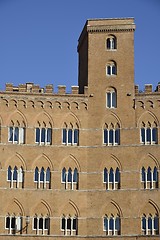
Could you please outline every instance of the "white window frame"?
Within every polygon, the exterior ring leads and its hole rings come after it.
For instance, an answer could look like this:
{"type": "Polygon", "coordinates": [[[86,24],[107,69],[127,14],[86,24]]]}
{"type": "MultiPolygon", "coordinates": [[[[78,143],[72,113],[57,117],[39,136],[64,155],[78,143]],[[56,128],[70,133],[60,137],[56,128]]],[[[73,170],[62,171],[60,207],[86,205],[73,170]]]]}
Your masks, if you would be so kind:
{"type": "MultiPolygon", "coordinates": [[[[141,221],[141,229],[143,234],[146,235],[157,235],[159,231],[159,227],[156,229],[154,228],[155,222],[154,222],[156,218],[158,219],[158,216],[154,215],[153,217],[151,214],[147,216],[142,216],[141,221]],[[149,218],[151,218],[152,223],[152,227],[151,230],[148,226],[148,222],[149,218]],[[143,217],[145,220],[146,229],[143,229],[143,217]]],[[[156,221],[160,222],[158,220],[156,221]]]]}
{"type": "Polygon", "coordinates": [[[117,167],[114,171],[113,169],[113,181],[110,181],[110,173],[111,169],[110,167],[109,172],[107,168],[106,168],[104,168],[103,173],[103,183],[106,184],[107,184],[107,190],[117,190],[118,189],[118,185],[120,184],[120,171],[118,167],[119,173],[119,182],[117,181],[116,180],[116,173],[117,167]],[[104,170],[106,169],[107,171],[107,181],[104,181],[104,170]],[[112,188],[109,187],[112,186],[112,188]]]}
{"type": "Polygon", "coordinates": [[[43,128],[38,127],[36,127],[35,130],[35,143],[39,145],[51,145],[52,143],[52,128],[48,128],[44,127],[45,128],[41,127],[43,128]],[[42,140],[42,132],[44,128],[45,133],[45,137],[43,142],[42,140]],[[37,135],[36,131],[39,130],[39,134],[38,138],[39,138],[37,142],[37,135]],[[48,135],[50,131],[50,139],[48,142],[48,135]]]}
{"type": "Polygon", "coordinates": [[[8,170],[9,166],[7,169],[7,182],[10,182],[11,183],[10,187],[13,188],[14,188],[14,182],[17,183],[16,188],[19,188],[20,187],[19,183],[24,183],[24,171],[22,167],[21,167],[18,169],[16,165],[12,170],[12,167],[11,170],[11,180],[8,179],[8,170]],[[17,168],[17,179],[15,180],[13,179],[14,171],[15,167],[17,168]]]}
{"type": "Polygon", "coordinates": [[[10,126],[8,129],[8,142],[15,144],[24,144],[25,142],[25,129],[24,127],[10,126]],[[16,141],[15,139],[15,131],[19,131],[16,133],[18,134],[17,139],[16,141]],[[11,137],[10,132],[12,128],[12,136],[13,134],[12,138],[14,139],[10,140],[11,137]]]}
{"type": "Polygon", "coordinates": [[[158,170],[156,166],[157,173],[156,180],[154,180],[154,171],[155,167],[154,166],[153,171],[150,167],[151,171],[151,180],[148,180],[148,172],[149,166],[146,170],[144,167],[144,170],[145,180],[142,179],[142,172],[143,166],[141,169],[141,181],[144,185],[144,189],[153,189],[157,188],[155,186],[155,184],[158,184],[158,170]]]}
{"type": "Polygon", "coordinates": [[[78,218],[75,216],[72,217],[68,216],[67,217],[63,216],[62,215],[60,222],[61,220],[60,224],[61,228],[60,226],[62,233],[63,231],[65,236],[69,235],[73,236],[71,235],[76,235],[73,233],[77,232],[78,218]],[[70,219],[71,221],[71,228],[69,229],[67,229],[67,220],[70,219]],[[62,219],[66,220],[65,221],[65,229],[62,228],[62,219]],[[75,219],[76,223],[76,229],[73,228],[73,224],[74,226],[73,222],[75,219]]]}
{"type": "Polygon", "coordinates": [[[22,216],[8,215],[5,217],[5,229],[9,230],[9,234],[13,234],[17,233],[16,232],[17,231],[18,232],[22,230],[22,216]],[[9,228],[6,228],[6,221],[8,217],[10,221],[9,225],[9,228]],[[12,218],[15,218],[15,227],[13,228],[12,227],[12,218]],[[13,233],[11,232],[14,230],[15,232],[13,233]]]}
{"type": "Polygon", "coordinates": [[[36,168],[35,166],[34,173],[34,182],[37,183],[37,188],[40,189],[42,188],[45,189],[47,188],[47,184],[51,185],[50,184],[51,180],[51,175],[50,176],[50,181],[47,180],[47,169],[49,168],[51,174],[51,170],[48,166],[46,170],[45,170],[43,166],[40,170],[37,166],[38,172],[38,180],[35,180],[35,172],[36,168]],[[43,167],[44,171],[44,180],[42,180],[44,181],[40,180],[41,171],[43,167]]]}
{"type": "Polygon", "coordinates": [[[103,144],[109,146],[115,146],[120,145],[120,128],[112,129],[113,128],[109,129],[105,128],[103,130],[103,144]],[[105,131],[107,131],[107,143],[105,143],[104,132],[105,131]],[[113,140],[111,143],[110,140],[111,140],[110,135],[110,131],[113,131],[113,140]],[[116,140],[116,131],[119,135],[118,136],[119,141],[117,143],[116,140]]]}
{"type": "Polygon", "coordinates": [[[38,236],[40,234],[45,235],[49,235],[50,225],[50,218],[47,216],[34,216],[32,220],[32,229],[37,232],[36,233],[38,236]],[[39,228],[39,220],[42,219],[43,221],[43,228],[41,228],[43,229],[39,228]],[[45,228],[45,220],[48,219],[49,223],[48,229],[45,228]],[[37,220],[37,228],[34,228],[34,221],[35,217],[37,220]]]}
{"type": "Polygon", "coordinates": [[[106,66],[106,76],[116,76],[117,74],[117,66],[115,62],[110,62],[112,63],[108,63],[106,66]],[[109,72],[110,70],[110,73],[108,73],[108,72],[108,68],[110,68],[109,72]]]}
{"type": "MultiPolygon", "coordinates": [[[[148,145],[152,145],[157,144],[157,141],[153,141],[153,129],[156,129],[157,132],[155,133],[158,134],[158,132],[157,127],[151,128],[153,127],[142,127],[140,130],[140,140],[141,144],[148,145]],[[147,133],[148,129],[150,132],[150,141],[147,141],[147,133]],[[144,136],[143,137],[142,130],[144,132],[144,136]],[[143,140],[144,137],[144,142],[143,140]]],[[[158,139],[158,136],[157,137],[158,139]]]]}
{"type": "Polygon", "coordinates": [[[77,128],[73,129],[75,128],[63,128],[62,131],[62,144],[68,146],[75,145],[75,146],[79,145],[79,129],[77,128]],[[70,130],[72,135],[71,138],[71,143],[69,140],[69,134],[70,130]],[[78,141],[75,141],[75,135],[77,131],[77,136],[76,140],[78,141]],[[64,138],[64,132],[65,130],[65,135],[66,135],[64,138]]]}
{"type": "Polygon", "coordinates": [[[77,190],[78,178],[78,170],[77,168],[74,168],[74,171],[72,171],[72,168],[69,168],[67,171],[66,168],[63,168],[61,172],[61,183],[64,184],[65,184],[65,189],[75,190],[74,189],[76,188],[74,187],[75,185],[77,190]],[[77,169],[77,181],[74,181],[74,174],[76,170],[77,169]],[[68,172],[69,174],[69,169],[71,169],[71,175],[72,173],[71,180],[70,182],[69,180],[69,176],[68,172]],[[65,181],[63,181],[63,169],[65,169],[65,181]]]}
{"type": "Polygon", "coordinates": [[[109,36],[106,41],[106,47],[108,51],[110,51],[117,50],[116,41],[116,37],[112,36],[109,36]],[[108,44],[108,40],[109,42],[109,47],[108,44]]]}
{"type": "Polygon", "coordinates": [[[106,108],[110,108],[108,109],[113,108],[117,108],[117,95],[116,91],[112,90],[113,91],[107,91],[106,94],[106,108]],[[108,97],[110,100],[110,107],[109,104],[108,97]]]}
{"type": "Polygon", "coordinates": [[[108,217],[106,216],[104,217],[103,218],[103,231],[107,233],[105,234],[109,236],[113,235],[116,236],[116,235],[120,235],[120,229],[116,229],[116,221],[118,218],[119,222],[119,228],[121,228],[120,225],[120,217],[118,216],[116,217],[112,216],[108,217]],[[113,221],[113,229],[110,229],[110,221],[112,217],[113,221]],[[107,229],[105,229],[105,225],[104,222],[106,218],[107,222],[107,229]]]}

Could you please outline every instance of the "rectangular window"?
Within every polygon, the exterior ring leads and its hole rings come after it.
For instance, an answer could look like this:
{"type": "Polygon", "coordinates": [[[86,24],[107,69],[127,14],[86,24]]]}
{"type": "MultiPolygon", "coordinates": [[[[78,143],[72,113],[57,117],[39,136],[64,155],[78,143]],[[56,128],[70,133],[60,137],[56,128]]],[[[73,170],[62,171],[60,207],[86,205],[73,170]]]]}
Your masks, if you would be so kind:
{"type": "Polygon", "coordinates": [[[36,128],[36,143],[40,143],[40,129],[38,128],[36,128]]]}
{"type": "Polygon", "coordinates": [[[110,108],[111,108],[111,93],[109,91],[107,94],[107,107],[110,108]]]}
{"type": "Polygon", "coordinates": [[[74,132],[74,144],[78,144],[78,139],[79,133],[78,129],[75,129],[74,132]]]}
{"type": "Polygon", "coordinates": [[[9,127],[9,141],[12,142],[13,142],[13,127],[9,127]]]}
{"type": "Polygon", "coordinates": [[[43,128],[41,130],[41,143],[45,143],[45,136],[46,130],[47,129],[43,128]]]}
{"type": "Polygon", "coordinates": [[[145,143],[145,129],[143,128],[141,128],[141,143],[145,143]]]}
{"type": "Polygon", "coordinates": [[[36,230],[37,230],[37,222],[38,224],[37,218],[34,218],[33,225],[33,229],[36,230]]]}
{"type": "Polygon", "coordinates": [[[53,129],[49,128],[47,130],[47,143],[50,143],[51,145],[52,139],[52,130],[53,129]]]}
{"type": "Polygon", "coordinates": [[[77,219],[75,218],[73,218],[73,230],[76,231],[77,227],[77,219]]]}
{"type": "Polygon", "coordinates": [[[45,230],[49,230],[50,220],[49,218],[45,218],[45,224],[44,228],[45,230]]]}
{"type": "Polygon", "coordinates": [[[68,143],[67,142],[67,130],[65,129],[63,129],[63,134],[62,139],[64,144],[68,143]]]}
{"type": "Polygon", "coordinates": [[[68,144],[72,144],[72,129],[69,129],[68,132],[68,144]]]}
{"type": "Polygon", "coordinates": [[[117,129],[115,131],[115,142],[116,144],[120,144],[120,131],[121,130],[117,129]]]}
{"type": "Polygon", "coordinates": [[[153,128],[152,131],[152,141],[155,143],[157,143],[157,139],[158,141],[157,136],[157,128],[153,128]]]}
{"type": "Polygon", "coordinates": [[[113,129],[110,129],[109,132],[109,144],[113,144],[114,143],[113,138],[113,129]]]}
{"type": "Polygon", "coordinates": [[[103,226],[104,231],[108,231],[108,220],[105,216],[104,221],[104,228],[103,226]]]}
{"type": "Polygon", "coordinates": [[[108,144],[108,130],[106,129],[104,129],[104,144],[108,144]]]}

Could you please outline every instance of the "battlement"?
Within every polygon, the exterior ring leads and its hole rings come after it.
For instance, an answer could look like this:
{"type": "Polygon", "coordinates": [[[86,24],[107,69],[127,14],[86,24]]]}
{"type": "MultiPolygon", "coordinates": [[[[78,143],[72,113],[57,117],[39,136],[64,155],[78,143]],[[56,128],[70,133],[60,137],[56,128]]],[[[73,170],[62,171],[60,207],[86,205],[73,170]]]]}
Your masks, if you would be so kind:
{"type": "MultiPolygon", "coordinates": [[[[49,84],[42,88],[40,86],[33,83],[27,82],[29,83],[24,84],[20,84],[17,86],[13,86],[13,84],[11,83],[6,83],[6,87],[5,91],[8,92],[26,93],[47,94],[56,94],[63,95],[67,94],[66,90],[66,86],[64,85],[58,85],[58,92],[54,92],[54,88],[52,84],[49,84]]],[[[71,86],[71,93],[69,93],[75,95],[79,94],[79,86],[71,86]]],[[[84,95],[87,95],[88,93],[88,88],[86,85],[84,88],[84,95]]]]}
{"type": "Polygon", "coordinates": [[[145,84],[145,86],[144,91],[143,91],[139,89],[139,85],[135,85],[135,94],[149,94],[160,93],[160,84],[159,82],[155,90],[153,90],[153,88],[152,84],[145,84]]]}

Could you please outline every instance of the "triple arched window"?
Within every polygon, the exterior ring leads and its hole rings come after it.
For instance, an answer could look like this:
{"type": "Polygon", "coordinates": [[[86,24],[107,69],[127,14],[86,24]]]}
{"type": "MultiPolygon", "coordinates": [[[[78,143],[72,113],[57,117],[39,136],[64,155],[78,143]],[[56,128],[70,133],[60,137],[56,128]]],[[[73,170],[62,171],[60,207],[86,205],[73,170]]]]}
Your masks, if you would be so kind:
{"type": "Polygon", "coordinates": [[[44,235],[49,235],[50,231],[50,218],[48,216],[44,216],[40,215],[40,216],[35,215],[33,219],[33,230],[35,230],[37,235],[41,234],[44,235]]]}
{"type": "Polygon", "coordinates": [[[120,127],[118,123],[116,124],[111,123],[110,125],[105,124],[103,131],[103,144],[107,145],[108,146],[112,146],[119,145],[120,143],[120,127]]]}
{"type": "Polygon", "coordinates": [[[16,234],[16,232],[23,233],[21,232],[22,230],[22,216],[19,215],[17,216],[13,214],[14,215],[7,215],[5,219],[5,229],[8,229],[8,233],[11,234],[16,234]]]}
{"type": "Polygon", "coordinates": [[[45,171],[44,167],[43,166],[40,170],[38,167],[36,167],[34,173],[34,181],[36,184],[37,188],[50,189],[51,187],[51,174],[49,166],[45,171]]]}
{"type": "Polygon", "coordinates": [[[65,168],[62,169],[61,180],[62,184],[66,185],[65,186],[65,189],[72,189],[70,190],[78,189],[78,172],[77,168],[73,168],[75,169],[73,171],[70,167],[68,170],[65,168]]]}
{"type": "Polygon", "coordinates": [[[61,219],[61,231],[62,231],[64,235],[77,235],[78,233],[78,220],[76,216],[72,216],[68,215],[70,216],[63,216],[61,219]]]}
{"type": "Polygon", "coordinates": [[[104,168],[103,175],[103,183],[105,183],[107,191],[108,190],[112,190],[119,189],[120,187],[120,172],[118,166],[114,171],[113,168],[107,169],[108,168],[104,168]]]}
{"type": "Polygon", "coordinates": [[[19,121],[13,122],[12,120],[11,123],[8,129],[8,142],[15,144],[24,144],[25,142],[25,125],[22,121],[22,124],[19,123],[19,121]]]}
{"type": "Polygon", "coordinates": [[[120,235],[120,216],[118,215],[114,216],[112,213],[110,216],[105,215],[103,219],[103,231],[105,231],[106,235],[120,235]]]}
{"type": "Polygon", "coordinates": [[[152,123],[148,122],[146,123],[142,122],[140,132],[140,141],[141,143],[146,145],[153,144],[157,144],[158,142],[158,135],[157,124],[155,122],[151,124],[152,123]]]}
{"type": "Polygon", "coordinates": [[[72,124],[71,122],[68,126],[65,122],[62,133],[62,143],[66,145],[78,145],[79,143],[79,128],[77,124],[72,124]]]}
{"type": "Polygon", "coordinates": [[[35,130],[35,143],[41,145],[50,145],[52,142],[52,128],[50,123],[48,123],[48,125],[45,123],[43,122],[41,125],[38,121],[38,125],[35,130]]]}
{"type": "Polygon", "coordinates": [[[158,235],[159,233],[159,218],[157,214],[152,215],[152,214],[145,215],[145,213],[142,217],[141,223],[142,233],[144,235],[158,235]]]}
{"type": "Polygon", "coordinates": [[[24,186],[23,187],[24,179],[24,172],[22,167],[21,167],[18,169],[16,165],[12,170],[11,166],[9,166],[7,172],[7,181],[10,182],[10,188],[23,188],[24,186]]]}
{"type": "Polygon", "coordinates": [[[152,170],[151,167],[145,168],[146,167],[142,167],[141,172],[141,182],[143,186],[144,189],[151,189],[158,188],[158,171],[156,167],[155,166],[152,170]]]}

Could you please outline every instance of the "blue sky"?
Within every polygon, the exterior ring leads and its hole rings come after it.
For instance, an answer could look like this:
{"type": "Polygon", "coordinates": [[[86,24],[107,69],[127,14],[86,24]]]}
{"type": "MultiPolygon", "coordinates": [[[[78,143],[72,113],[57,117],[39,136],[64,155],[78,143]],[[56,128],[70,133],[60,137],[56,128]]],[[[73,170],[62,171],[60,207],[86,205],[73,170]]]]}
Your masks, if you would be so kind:
{"type": "Polygon", "coordinates": [[[66,85],[69,92],[72,85],[78,85],[78,58],[77,49],[78,39],[82,29],[87,19],[96,18],[107,18],[134,17],[136,25],[135,38],[135,84],[139,85],[140,89],[144,90],[144,84],[153,83],[154,90],[160,79],[160,4],[160,0],[78,0],[0,0],[0,90],[5,90],[5,83],[12,83],[16,86],[21,83],[32,82],[43,87],[47,84],[53,84],[56,92],[58,85],[66,85]]]}

